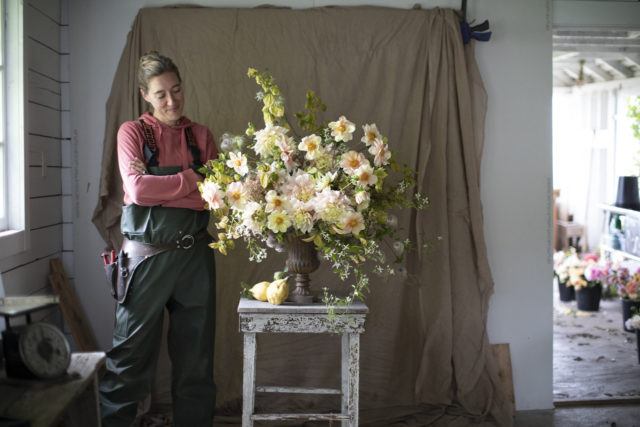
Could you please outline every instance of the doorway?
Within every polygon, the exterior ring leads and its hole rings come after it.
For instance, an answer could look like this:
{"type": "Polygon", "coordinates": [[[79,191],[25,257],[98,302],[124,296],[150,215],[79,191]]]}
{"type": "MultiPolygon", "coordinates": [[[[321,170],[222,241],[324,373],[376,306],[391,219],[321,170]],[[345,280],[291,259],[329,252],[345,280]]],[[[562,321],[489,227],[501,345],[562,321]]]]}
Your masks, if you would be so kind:
{"type": "MultiPolygon", "coordinates": [[[[638,31],[602,29],[588,30],[582,29],[555,29],[553,37],[554,48],[553,135],[553,176],[556,193],[554,213],[555,249],[561,250],[572,244],[581,252],[595,253],[601,263],[608,261],[627,268],[633,273],[640,265],[640,255],[633,250],[625,251],[624,242],[614,250],[603,250],[610,247],[612,231],[603,207],[616,203],[619,176],[640,176],[640,135],[635,136],[631,126],[635,118],[629,116],[629,105],[640,97],[640,67],[640,39],[638,31]],[[570,227],[574,234],[569,237],[564,227],[570,227]],[[581,245],[574,244],[581,239],[581,245]]],[[[635,334],[624,331],[622,321],[622,305],[618,296],[605,294],[597,311],[579,310],[575,301],[560,301],[557,283],[554,283],[553,356],[554,406],[612,403],[640,403],[640,384],[635,334]]]]}

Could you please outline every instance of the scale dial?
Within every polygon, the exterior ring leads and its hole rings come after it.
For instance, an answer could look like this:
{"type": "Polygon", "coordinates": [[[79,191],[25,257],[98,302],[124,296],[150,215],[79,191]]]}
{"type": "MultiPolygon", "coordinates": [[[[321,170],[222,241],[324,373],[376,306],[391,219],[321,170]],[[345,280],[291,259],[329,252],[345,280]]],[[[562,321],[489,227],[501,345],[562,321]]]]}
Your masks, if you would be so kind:
{"type": "Polygon", "coordinates": [[[19,350],[21,359],[29,371],[39,378],[48,379],[59,377],[65,373],[70,363],[71,354],[69,343],[61,331],[51,324],[38,322],[30,324],[21,332],[19,340],[19,350]]]}

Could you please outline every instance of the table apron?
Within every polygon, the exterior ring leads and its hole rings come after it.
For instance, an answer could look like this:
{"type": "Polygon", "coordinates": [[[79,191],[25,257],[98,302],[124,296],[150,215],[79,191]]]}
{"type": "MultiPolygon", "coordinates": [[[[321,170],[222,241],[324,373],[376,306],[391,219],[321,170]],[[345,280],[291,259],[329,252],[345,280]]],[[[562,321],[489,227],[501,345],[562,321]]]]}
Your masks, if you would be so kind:
{"type": "Polygon", "coordinates": [[[328,314],[275,314],[241,313],[239,316],[239,328],[241,332],[262,333],[329,333],[333,332],[340,333],[360,333],[364,332],[365,315],[356,314],[336,315],[334,320],[330,322],[328,314]]]}

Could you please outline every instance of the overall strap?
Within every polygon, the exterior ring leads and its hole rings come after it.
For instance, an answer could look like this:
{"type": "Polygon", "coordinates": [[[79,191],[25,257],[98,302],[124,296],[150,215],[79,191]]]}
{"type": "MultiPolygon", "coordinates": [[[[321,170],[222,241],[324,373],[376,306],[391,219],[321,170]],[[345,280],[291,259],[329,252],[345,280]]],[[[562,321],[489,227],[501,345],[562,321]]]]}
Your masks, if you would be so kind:
{"type": "Polygon", "coordinates": [[[196,143],[196,140],[191,127],[185,127],[185,137],[192,154],[193,160],[193,164],[198,167],[202,167],[201,157],[200,159],[201,154],[199,149],[196,143]]]}
{"type": "MultiPolygon", "coordinates": [[[[143,127],[145,140],[144,149],[144,153],[147,165],[148,166],[158,166],[157,154],[158,150],[152,126],[140,118],[140,122],[143,127]]],[[[185,137],[193,158],[193,164],[198,167],[202,166],[201,158],[201,154],[196,142],[196,140],[191,127],[185,127],[185,137]]]]}
{"type": "Polygon", "coordinates": [[[145,141],[144,148],[144,153],[147,166],[158,166],[157,153],[158,149],[153,131],[152,126],[141,119],[139,121],[143,128],[145,141]]]}

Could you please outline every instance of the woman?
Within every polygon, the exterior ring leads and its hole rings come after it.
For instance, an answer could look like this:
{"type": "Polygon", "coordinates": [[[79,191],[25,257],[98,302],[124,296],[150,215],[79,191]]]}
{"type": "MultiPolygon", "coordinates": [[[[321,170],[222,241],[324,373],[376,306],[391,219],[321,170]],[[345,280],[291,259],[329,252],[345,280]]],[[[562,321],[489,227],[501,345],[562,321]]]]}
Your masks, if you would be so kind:
{"type": "Polygon", "coordinates": [[[112,349],[107,353],[107,371],[100,383],[101,412],[104,426],[130,426],[135,419],[138,402],[145,399],[150,392],[154,377],[163,324],[163,309],[167,308],[170,318],[168,334],[168,349],[172,364],[172,393],[174,426],[212,426],[215,401],[215,386],[213,382],[213,365],[215,306],[215,267],[206,227],[209,219],[196,184],[204,178],[196,171],[200,165],[217,156],[217,149],[210,130],[182,116],[184,101],[179,71],[171,59],[154,52],[140,57],[138,79],[142,96],[152,106],[152,113],[147,112],[136,121],[126,122],[120,127],[117,138],[118,161],[124,189],[124,202],[121,225],[124,240],[119,262],[120,267],[127,265],[131,280],[128,287],[118,299],[112,349]]]}

